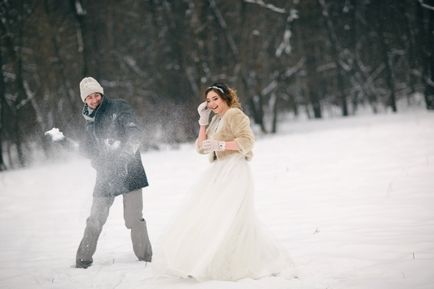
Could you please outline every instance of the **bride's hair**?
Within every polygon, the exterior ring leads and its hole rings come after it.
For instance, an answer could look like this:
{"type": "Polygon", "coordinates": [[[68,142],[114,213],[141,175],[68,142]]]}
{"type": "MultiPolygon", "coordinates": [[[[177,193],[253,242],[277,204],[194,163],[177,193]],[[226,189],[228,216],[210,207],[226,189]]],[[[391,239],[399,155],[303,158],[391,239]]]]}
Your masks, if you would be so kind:
{"type": "Polygon", "coordinates": [[[205,90],[205,98],[209,91],[213,91],[219,95],[228,105],[230,107],[235,107],[241,109],[241,105],[238,98],[236,91],[223,83],[220,83],[216,82],[218,83],[214,83],[205,90]]]}

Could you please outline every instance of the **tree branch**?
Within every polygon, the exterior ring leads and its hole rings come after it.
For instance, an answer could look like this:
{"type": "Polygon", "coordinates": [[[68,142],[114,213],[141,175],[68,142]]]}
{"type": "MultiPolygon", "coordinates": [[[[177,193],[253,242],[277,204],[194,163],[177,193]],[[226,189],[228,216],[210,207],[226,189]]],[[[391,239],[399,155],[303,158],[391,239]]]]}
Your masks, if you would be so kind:
{"type": "Polygon", "coordinates": [[[427,9],[434,11],[434,6],[430,6],[430,5],[424,3],[424,0],[418,0],[421,6],[427,9]]]}
{"type": "Polygon", "coordinates": [[[270,10],[274,12],[284,14],[288,12],[283,8],[278,7],[272,4],[268,4],[266,3],[262,0],[244,0],[244,2],[254,4],[256,4],[260,6],[270,10]]]}

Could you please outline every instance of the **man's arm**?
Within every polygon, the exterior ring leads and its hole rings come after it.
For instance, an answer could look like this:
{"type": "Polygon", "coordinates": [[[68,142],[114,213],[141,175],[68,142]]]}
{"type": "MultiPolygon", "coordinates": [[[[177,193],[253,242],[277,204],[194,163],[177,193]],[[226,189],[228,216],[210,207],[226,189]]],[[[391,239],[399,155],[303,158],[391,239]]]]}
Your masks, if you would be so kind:
{"type": "Polygon", "coordinates": [[[132,108],[126,102],[122,102],[121,106],[121,112],[118,120],[119,124],[123,131],[123,137],[120,149],[121,153],[130,155],[134,155],[138,151],[143,139],[143,131],[139,125],[134,112],[132,108]]]}

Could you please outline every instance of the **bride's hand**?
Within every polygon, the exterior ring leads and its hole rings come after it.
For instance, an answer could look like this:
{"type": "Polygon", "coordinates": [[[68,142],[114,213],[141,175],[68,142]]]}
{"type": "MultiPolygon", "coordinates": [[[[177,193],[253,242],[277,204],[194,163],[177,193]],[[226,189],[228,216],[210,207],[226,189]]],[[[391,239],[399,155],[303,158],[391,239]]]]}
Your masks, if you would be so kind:
{"type": "Polygon", "coordinates": [[[209,123],[209,116],[211,111],[207,106],[207,102],[205,101],[199,105],[197,109],[200,117],[198,123],[199,121],[199,125],[204,126],[208,125],[209,123]]]}
{"type": "Polygon", "coordinates": [[[226,143],[223,141],[219,141],[211,139],[207,139],[202,142],[202,148],[205,153],[209,153],[213,151],[224,151],[226,146],[226,143]]]}

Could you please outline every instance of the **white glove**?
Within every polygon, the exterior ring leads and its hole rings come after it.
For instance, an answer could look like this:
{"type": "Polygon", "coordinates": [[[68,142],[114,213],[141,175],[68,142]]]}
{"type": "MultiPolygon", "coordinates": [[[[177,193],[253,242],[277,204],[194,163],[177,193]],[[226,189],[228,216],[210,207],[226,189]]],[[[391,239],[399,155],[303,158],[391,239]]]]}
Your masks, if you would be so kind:
{"type": "Polygon", "coordinates": [[[224,151],[226,143],[223,141],[219,141],[211,139],[207,139],[202,142],[202,149],[205,153],[209,153],[215,151],[224,151]]]}
{"type": "Polygon", "coordinates": [[[113,151],[117,150],[120,146],[121,142],[119,140],[109,139],[104,139],[104,144],[106,151],[113,151]]]}
{"type": "Polygon", "coordinates": [[[211,111],[207,106],[207,102],[205,101],[199,105],[197,109],[200,117],[198,123],[202,126],[208,125],[209,123],[209,116],[211,111]]]}

